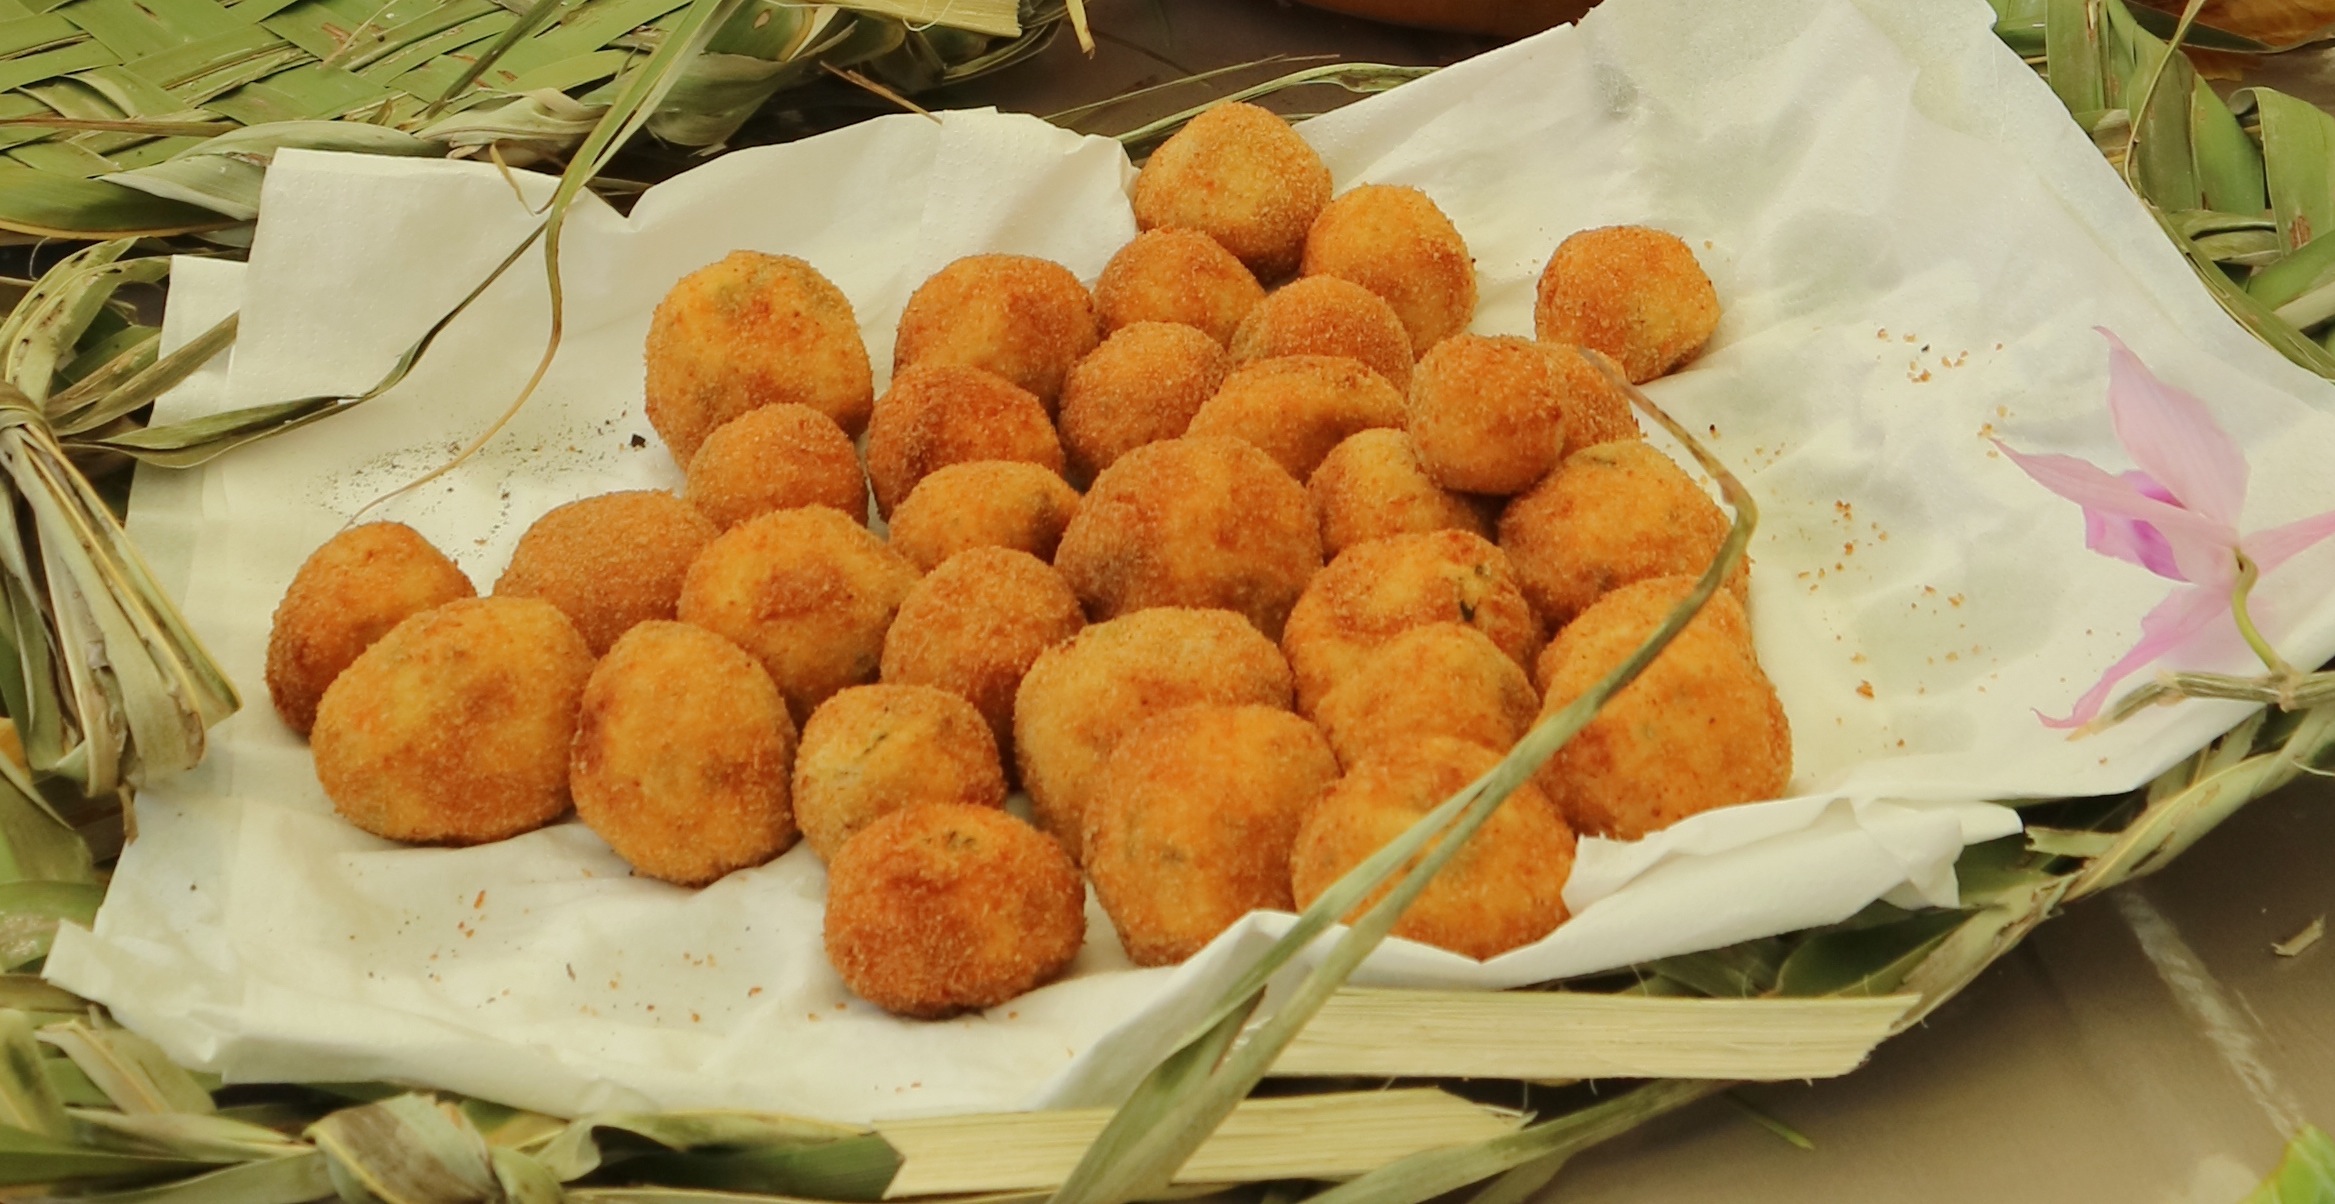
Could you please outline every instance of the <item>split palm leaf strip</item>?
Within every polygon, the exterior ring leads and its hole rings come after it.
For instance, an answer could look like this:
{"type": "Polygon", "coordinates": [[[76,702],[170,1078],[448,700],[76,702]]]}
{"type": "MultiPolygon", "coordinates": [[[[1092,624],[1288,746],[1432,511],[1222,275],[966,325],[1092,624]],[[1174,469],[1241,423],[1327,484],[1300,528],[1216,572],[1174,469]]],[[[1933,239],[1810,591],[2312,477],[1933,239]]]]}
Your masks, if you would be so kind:
{"type": "MultiPolygon", "coordinates": [[[[0,230],[43,236],[105,238],[228,230],[253,220],[266,163],[287,147],[433,157],[498,155],[512,164],[569,158],[698,6],[678,0],[0,0],[0,230]]],[[[686,62],[669,65],[659,105],[644,124],[651,136],[684,149],[717,149],[774,95],[825,78],[827,67],[853,69],[901,93],[979,77],[1040,50],[1066,13],[1059,0],[863,0],[749,0],[729,7],[686,62]]]]}

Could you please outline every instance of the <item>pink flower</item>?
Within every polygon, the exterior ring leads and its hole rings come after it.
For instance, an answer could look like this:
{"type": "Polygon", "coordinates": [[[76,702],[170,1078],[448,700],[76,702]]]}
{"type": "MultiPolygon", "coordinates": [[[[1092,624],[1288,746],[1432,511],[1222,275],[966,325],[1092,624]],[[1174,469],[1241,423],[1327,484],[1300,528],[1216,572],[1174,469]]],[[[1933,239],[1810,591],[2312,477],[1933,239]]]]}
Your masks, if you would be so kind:
{"type": "Polygon", "coordinates": [[[2022,454],[1996,440],[2002,451],[2045,488],[2084,507],[2088,547],[2183,584],[2142,617],[2142,639],[2110,667],[2063,718],[2043,717],[2043,723],[2056,728],[2079,727],[2094,720],[2117,682],[2184,645],[2219,619],[2230,617],[2240,582],[2240,554],[2265,573],[2335,533],[2335,510],[2241,537],[2238,525],[2247,490],[2248,467],[2241,450],[2197,397],[2158,380],[2112,332],[2100,329],[2110,345],[2109,407],[2119,441],[2139,467],[2120,476],[2072,456],[2022,454]]]}

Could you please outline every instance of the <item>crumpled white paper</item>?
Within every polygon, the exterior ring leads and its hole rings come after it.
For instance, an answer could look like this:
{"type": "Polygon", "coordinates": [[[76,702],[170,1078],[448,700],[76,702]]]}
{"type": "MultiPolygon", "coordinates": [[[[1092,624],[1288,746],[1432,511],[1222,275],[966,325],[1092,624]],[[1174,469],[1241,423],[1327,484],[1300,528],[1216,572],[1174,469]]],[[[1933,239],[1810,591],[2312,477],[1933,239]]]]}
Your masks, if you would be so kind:
{"type": "MultiPolygon", "coordinates": [[[[1483,333],[1529,333],[1532,282],[1555,242],[1579,227],[1632,221],[1673,229],[1696,247],[1727,308],[1709,353],[1649,390],[1735,467],[1763,505],[1753,594],[1757,643],[1794,724],[1798,799],[1708,813],[1633,846],[1586,841],[1567,896],[1578,915],[1546,941],[1483,964],[1397,941],[1375,955],[1357,981],[1496,988],[1836,921],[1876,898],[1951,903],[1953,858],[1963,844],[2016,830],[2011,812],[1975,801],[2130,789],[2232,724],[2243,706],[2186,702],[2077,743],[2042,727],[2128,645],[2165,583],[2083,550],[2082,517],[1997,456],[1986,435],[2125,467],[2103,408],[2106,324],[2167,378],[2206,397],[2254,458],[2250,527],[2324,509],[2321,470],[2335,455],[2326,388],[2230,324],[2044,87],[1990,35],[1988,5],[1802,0],[1739,7],[1612,0],[1588,19],[1305,124],[1339,183],[1414,183],[1434,195],[1478,256],[1483,333]]],[[[1099,912],[1071,977],[986,1014],[931,1024],[894,1020],[850,999],[818,951],[822,867],[804,849],[696,893],[637,879],[579,824],[466,850],[400,848],[334,818],[303,747],[266,708],[260,670],[269,614],[299,562],[367,500],[435,465],[499,411],[535,364],[547,313],[537,270],[502,281],[391,397],[188,473],[141,476],[132,528],[249,700],[199,770],[138,800],[138,828],[92,933],[62,933],[47,969],[186,1061],[239,1080],[385,1078],[430,1084],[566,1115],[611,1106],[745,1106],[843,1119],[1112,1100],[1287,917],[1256,915],[1181,969],[1130,970],[1099,912]]],[[[652,305],[679,275],[740,246],[807,257],[852,297],[879,367],[908,291],[948,259],[981,249],[1047,255],[1090,279],[1132,231],[1119,149],[1015,117],[893,117],[789,146],[735,153],[650,191],[628,218],[585,204],[569,223],[566,342],[540,394],[482,456],[373,515],[411,522],[488,587],[524,526],[554,504],[600,491],[679,483],[639,412],[640,346],[652,305]]],[[[275,162],[249,267],[184,263],[174,281],[169,330],[180,341],[240,304],[243,336],[231,359],[168,399],[173,414],[363,387],[522,236],[532,219],[503,176],[483,165],[288,153],[275,162]]],[[[2290,658],[2313,664],[2335,650],[2335,564],[2322,554],[2283,567],[2256,596],[2290,658]]]]}

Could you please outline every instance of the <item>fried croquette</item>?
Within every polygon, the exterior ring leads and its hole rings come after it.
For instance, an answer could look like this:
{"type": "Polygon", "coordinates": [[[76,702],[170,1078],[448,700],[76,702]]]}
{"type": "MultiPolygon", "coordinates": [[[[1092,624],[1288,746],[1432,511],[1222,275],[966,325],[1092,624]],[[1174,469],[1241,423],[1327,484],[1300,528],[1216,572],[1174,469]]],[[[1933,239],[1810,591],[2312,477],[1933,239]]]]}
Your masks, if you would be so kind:
{"type": "Polygon", "coordinates": [[[1278,650],[1239,614],[1223,610],[1155,608],[1090,626],[1073,638],[1041,652],[1021,682],[1014,709],[1015,756],[1039,827],[1063,842],[1075,858],[1082,856],[1084,817],[1106,758],[1122,737],[1151,716],[1182,706],[1205,703],[1289,707],[1291,687],[1289,668],[1278,650]]]}
{"type": "Polygon", "coordinates": [[[829,863],[824,932],[825,953],[846,986],[857,995],[895,1014],[930,1019],[995,1006],[1057,977],[1076,956],[1085,936],[1084,887],[1078,871],[1058,844],[999,809],[954,804],[924,804],[889,813],[852,837],[829,863]]]}
{"type": "Polygon", "coordinates": [[[1128,453],[1097,478],[1065,532],[1055,564],[1097,621],[1159,606],[1219,607],[1241,613],[1269,637],[1277,637],[1292,605],[1321,565],[1319,537],[1302,487],[1265,453],[1240,440],[1222,437],[1190,437],[1146,445],[1128,453]]]}
{"type": "Polygon", "coordinates": [[[984,460],[948,465],[923,478],[893,512],[889,524],[890,545],[919,569],[927,573],[960,552],[979,547],[1009,548],[1051,561],[1067,526],[1080,507],[1080,496],[1058,474],[1038,465],[1015,461],[984,460]]]}
{"type": "Polygon", "coordinates": [[[1252,361],[1232,372],[1192,419],[1188,435],[1228,435],[1251,443],[1267,453],[1297,480],[1305,480],[1342,440],[1363,429],[1399,427],[1403,421],[1403,398],[1382,376],[1355,359],[1334,356],[1298,355],[1252,361]]]}
{"type": "MultiPolygon", "coordinates": [[[[1704,810],[1781,796],[1791,775],[1791,740],[1787,717],[1751,646],[1748,618],[1732,594],[1721,590],[1637,679],[1619,693],[1545,765],[1537,780],[1579,832],[1631,841],[1704,810]]],[[[1544,717],[1572,702],[1649,637],[1695,583],[1691,577],[1663,577],[1632,583],[1606,594],[1565,627],[1539,659],[1544,717]]]]}
{"type": "Polygon", "coordinates": [[[1092,298],[1071,271],[1057,263],[1027,256],[984,254],[957,259],[929,278],[909,297],[900,319],[894,353],[894,372],[911,365],[958,365],[986,370],[1037,397],[1050,417],[1069,368],[1096,347],[1100,334],[1092,298]]]}
{"type": "Polygon", "coordinates": [[[1331,197],[1332,177],[1316,152],[1279,116],[1252,104],[1230,101],[1200,114],[1156,149],[1137,176],[1131,197],[1138,228],[1186,227],[1212,236],[1262,281],[1283,278],[1299,266],[1307,231],[1331,197]]]}
{"type": "Polygon", "coordinates": [[[1525,339],[1460,334],[1442,341],[1419,362],[1406,403],[1406,426],[1427,474],[1445,489],[1500,495],[1521,494],[1557,465],[1566,442],[1565,382],[1554,355],[1543,345],[1525,339]]]}
{"type": "Polygon", "coordinates": [[[1477,288],[1472,257],[1455,226],[1424,192],[1412,187],[1362,184],[1333,199],[1318,215],[1307,236],[1301,269],[1305,276],[1327,275],[1351,281],[1386,299],[1401,319],[1416,354],[1423,354],[1444,338],[1465,329],[1475,313],[1477,288]]]}
{"type": "Polygon", "coordinates": [[[688,467],[684,497],[719,528],[726,529],[762,513],[811,505],[826,505],[858,521],[866,517],[868,487],[851,439],[828,417],[801,405],[781,404],[758,408],[721,426],[709,435],[688,467]]]}
{"type": "Polygon", "coordinates": [[[714,524],[690,504],[662,490],[614,492],[561,505],[544,514],[523,534],[493,591],[497,596],[538,597],[562,609],[584,637],[595,656],[605,654],[621,635],[639,622],[674,618],[682,583],[692,561],[719,534],[714,524]]]}
{"type": "Polygon", "coordinates": [[[1488,538],[1493,528],[1475,504],[1436,485],[1424,470],[1408,433],[1395,429],[1369,429],[1350,436],[1333,449],[1307,479],[1307,490],[1321,536],[1325,557],[1335,558],[1349,547],[1374,539],[1446,529],[1463,530],[1488,538]]]}
{"type": "Polygon", "coordinates": [[[683,467],[687,467],[704,439],[718,427],[752,409],[775,404],[800,404],[824,414],[852,435],[867,423],[873,400],[871,365],[848,297],[803,259],[736,250],[720,261],[684,276],[656,307],[646,343],[645,405],[651,424],[683,467]]]}
{"type": "Polygon", "coordinates": [[[548,602],[533,598],[491,597],[456,600],[408,617],[357,657],[324,693],[310,737],[318,779],[340,815],[364,831],[392,840],[466,845],[502,839],[538,828],[568,810],[568,761],[582,694],[593,667],[593,654],[568,618],[548,602]]]}
{"type": "Polygon", "coordinates": [[[1583,230],[1562,241],[1538,278],[1534,328],[1539,339],[1595,349],[1615,359],[1633,384],[1656,378],[1695,354],[1713,333],[1721,314],[1716,292],[1686,243],[1668,232],[1632,225],[1583,230]]]}
{"type": "Polygon", "coordinates": [[[651,620],[628,631],[595,667],[585,688],[568,773],[577,816],[641,874],[680,885],[701,886],[738,869],[765,863],[792,845],[798,836],[790,805],[788,771],[795,752],[796,729],[775,686],[760,665],[736,646],[707,630],[678,622],[651,620]]]}
{"type": "Polygon", "coordinates": [[[808,507],[765,514],[724,532],[690,565],[678,608],[679,618],[729,639],[763,663],[799,725],[823,701],[841,689],[874,680],[886,631],[917,575],[915,568],[862,526],[827,507],[808,507]]]}
{"type": "Polygon", "coordinates": [[[867,430],[867,469],[881,513],[888,516],[928,474],[948,465],[987,460],[1009,460],[1035,464],[1059,476],[1064,468],[1063,450],[1047,412],[1034,395],[1003,378],[975,367],[926,362],[901,369],[877,404],[867,430]]]}
{"type": "Polygon", "coordinates": [[[1502,551],[1483,538],[1465,531],[1443,530],[1376,540],[1351,546],[1314,578],[1291,613],[1281,644],[1294,673],[1300,712],[1312,716],[1331,689],[1355,673],[1371,651],[1405,630],[1431,623],[1461,623],[1483,632],[1503,653],[1521,665],[1529,665],[1541,642],[1540,628],[1502,551]]]}
{"type": "Polygon", "coordinates": [[[1333,276],[1308,276],[1278,289],[1253,308],[1237,329],[1229,348],[1234,366],[1257,360],[1297,355],[1333,355],[1358,359],[1387,379],[1399,392],[1409,387],[1414,358],[1410,340],[1397,314],[1386,301],[1365,288],[1333,276]]]}
{"type": "Polygon", "coordinates": [[[381,521],[344,530],[317,548],[299,568],[273,616],[266,656],[265,679],[275,709],[286,725],[305,737],[315,723],[317,704],[334,679],[362,652],[408,616],[455,600],[475,596],[475,586],[457,566],[407,525],[381,521]]]}
{"type": "Polygon", "coordinates": [[[1179,324],[1199,329],[1221,347],[1228,344],[1239,322],[1265,294],[1250,270],[1213,238],[1195,229],[1169,227],[1146,230],[1112,256],[1098,279],[1094,294],[1103,333],[1107,336],[1135,323],[1160,322],[1179,324]]]}
{"type": "Polygon", "coordinates": [[[1060,413],[1061,435],[1074,479],[1088,481],[1134,447],[1182,436],[1194,416],[1224,381],[1229,364],[1222,347],[1191,326],[1144,321],[1122,327],[1073,369],[1064,387],[1060,413]]]}
{"type": "Polygon", "coordinates": [[[1523,669],[1479,630],[1457,623],[1434,623],[1403,631],[1367,654],[1352,674],[1325,693],[1314,716],[1341,764],[1349,768],[1381,750],[1401,746],[1430,735],[1454,738],[1504,753],[1533,725],[1540,702],[1523,669]]]}
{"type": "Polygon", "coordinates": [[[1291,910],[1289,854],[1305,814],[1338,775],[1337,763],[1319,731],[1293,714],[1265,706],[1190,706],[1156,716],[1130,732],[1108,757],[1085,821],[1086,868],[1131,960],[1145,966],[1180,963],[1249,912],[1261,909],[1291,910]]]}
{"type": "Polygon", "coordinates": [[[1543,342],[1557,369],[1559,384],[1558,398],[1564,417],[1565,438],[1563,456],[1568,456],[1588,446],[1620,440],[1643,438],[1629,399],[1606,375],[1627,379],[1617,363],[1601,352],[1565,344],[1543,342]],[[1602,372],[1592,361],[1606,366],[1602,372]]]}
{"type": "Polygon", "coordinates": [[[979,712],[964,697],[925,685],[863,685],[843,690],[819,706],[805,726],[793,773],[793,814],[812,850],[830,863],[853,835],[883,815],[921,803],[939,803],[1002,808],[1006,787],[996,741],[979,712]]]}
{"type": "Polygon", "coordinates": [[[1014,696],[1024,676],[1042,651],[1075,635],[1085,623],[1076,595],[1056,571],[1029,553],[1000,547],[973,548],[944,560],[909,591],[885,639],[881,663],[882,682],[932,686],[966,697],[988,722],[1002,756],[1011,762],[1014,696]]]}
{"type": "MultiPolygon", "coordinates": [[[[1729,529],[1729,521],[1709,496],[1669,457],[1642,440],[1631,439],[1589,447],[1568,457],[1557,471],[1503,511],[1499,543],[1512,562],[1526,597],[1549,626],[1560,628],[1607,591],[1638,581],[1670,575],[1699,576],[1716,557],[1729,529]]],[[[1747,598],[1747,562],[1739,562],[1726,583],[1739,601],[1747,598]]]]}
{"type": "MultiPolygon", "coordinates": [[[[1575,835],[1540,790],[1525,782],[1508,796],[1407,909],[1391,933],[1482,960],[1530,944],[1553,932],[1569,916],[1561,895],[1577,849],[1575,835]]],[[[1499,761],[1497,753],[1464,741],[1437,736],[1382,751],[1358,764],[1335,784],[1305,819],[1292,854],[1293,891],[1298,908],[1307,907],[1336,881],[1499,761]]],[[[1355,916],[1383,896],[1384,887],[1355,908],[1355,916]]]]}

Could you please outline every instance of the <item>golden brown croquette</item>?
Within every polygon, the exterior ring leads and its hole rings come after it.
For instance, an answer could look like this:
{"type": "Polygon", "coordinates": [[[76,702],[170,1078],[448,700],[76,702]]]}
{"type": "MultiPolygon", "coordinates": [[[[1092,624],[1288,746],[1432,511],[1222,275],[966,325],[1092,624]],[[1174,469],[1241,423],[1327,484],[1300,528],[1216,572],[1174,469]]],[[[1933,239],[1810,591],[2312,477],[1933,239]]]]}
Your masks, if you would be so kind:
{"type": "Polygon", "coordinates": [[[983,547],[953,555],[932,570],[909,591],[885,639],[880,674],[885,683],[927,685],[950,691],[968,699],[989,724],[1001,753],[1011,763],[1014,696],[1024,676],[1042,651],[1074,636],[1085,624],[1077,597],[1054,569],[1028,553],[1000,547],[983,547]]]}
{"type": "Polygon", "coordinates": [[[1427,474],[1445,489],[1509,496],[1527,490],[1556,466],[1565,445],[1564,381],[1554,355],[1544,346],[1526,339],[1460,334],[1441,342],[1419,362],[1407,400],[1405,425],[1427,474]]]}
{"type": "Polygon", "coordinates": [[[1218,241],[1262,281],[1283,278],[1298,267],[1307,231],[1331,195],[1331,176],[1318,155],[1284,119],[1258,106],[1231,101],[1207,110],[1161,144],[1144,165],[1133,187],[1133,210],[1140,230],[1179,226],[1203,232],[1218,241]]]}
{"type": "Polygon", "coordinates": [[[626,491],[596,496],[561,505],[542,515],[522,536],[493,591],[497,596],[538,597],[555,605],[570,618],[596,656],[604,654],[623,633],[639,622],[674,618],[683,580],[693,559],[719,534],[713,523],[688,503],[664,491],[626,491]]]}
{"type": "Polygon", "coordinates": [[[997,808],[1004,804],[1005,784],[997,743],[979,712],[961,696],[928,686],[895,684],[852,687],[833,695],[814,712],[805,727],[793,774],[793,812],[808,845],[824,860],[832,862],[849,838],[881,816],[921,803],[942,803],[997,808]]]}
{"type": "Polygon", "coordinates": [[[357,657],[324,693],[311,736],[317,777],[341,816],[364,831],[392,840],[466,845],[508,838],[543,826],[569,807],[568,762],[582,694],[593,667],[593,655],[571,622],[552,604],[529,597],[462,598],[408,617],[357,657]]]}
{"type": "MultiPolygon", "coordinates": [[[[1411,904],[1391,933],[1482,960],[1536,942],[1556,929],[1569,916],[1561,894],[1573,863],[1577,840],[1558,812],[1531,783],[1519,785],[1411,904]]],[[[1307,907],[1332,884],[1498,762],[1498,753],[1449,737],[1429,737],[1367,758],[1340,779],[1306,818],[1291,856],[1296,906],[1307,907]]],[[[1384,895],[1383,887],[1355,908],[1356,916],[1384,895]]]]}
{"type": "Polygon", "coordinates": [[[273,616],[266,656],[265,679],[274,707],[285,724],[304,737],[314,725],[318,702],[334,679],[369,646],[409,616],[476,593],[466,574],[414,530],[401,523],[379,522],[346,529],[319,546],[299,568],[273,616]]]}
{"type": "Polygon", "coordinates": [[[737,251],[682,278],[657,306],[646,341],[646,416],[682,466],[687,467],[704,439],[718,427],[752,409],[775,404],[800,404],[824,414],[853,435],[867,423],[873,398],[871,367],[849,299],[809,263],[789,256],[737,251]]]}
{"type": "Polygon", "coordinates": [[[878,402],[867,432],[867,468],[881,512],[888,516],[926,475],[949,465],[987,460],[1009,460],[1035,464],[1059,476],[1065,467],[1062,449],[1051,421],[1036,397],[1005,379],[975,367],[926,362],[902,369],[878,402]]]}
{"type": "Polygon", "coordinates": [[[1605,373],[1626,379],[1619,366],[1605,354],[1560,343],[1544,342],[1557,370],[1559,383],[1558,398],[1564,416],[1565,440],[1563,456],[1595,444],[1642,437],[1630,400],[1605,373]],[[1602,371],[1592,363],[1602,363],[1607,371],[1602,371]]]}
{"type": "Polygon", "coordinates": [[[1641,383],[1664,374],[1699,350],[1716,328],[1721,313],[1716,292],[1686,243],[1671,233],[1637,226],[1617,226],[1580,231],[1560,243],[1538,279],[1535,331],[1541,340],[1572,344],[1601,351],[1618,362],[1632,383],[1641,383]]]}
{"type": "Polygon", "coordinates": [[[1011,548],[1051,561],[1064,531],[1080,506],[1080,496],[1058,474],[1038,465],[1015,461],[984,460],[948,465],[924,477],[893,512],[889,524],[890,546],[926,573],[960,552],[979,547],[1011,548]]]}
{"type": "Polygon", "coordinates": [[[1329,275],[1356,283],[1386,299],[1400,317],[1416,354],[1424,354],[1443,339],[1465,329],[1473,317],[1478,293],[1473,260],[1457,228],[1426,193],[1416,188],[1386,185],[1360,185],[1333,199],[1317,217],[1306,239],[1302,270],[1306,276],[1329,275]]]}
{"type": "Polygon", "coordinates": [[[1352,674],[1326,692],[1314,715],[1341,764],[1349,768],[1378,751],[1413,743],[1427,736],[1451,736],[1504,754],[1532,727],[1540,701],[1522,668],[1479,630],[1456,623],[1435,623],[1412,628],[1389,639],[1366,655],[1352,674]]]}
{"type": "Polygon", "coordinates": [[[1169,227],[1147,230],[1116,253],[1106,265],[1096,285],[1094,296],[1105,336],[1130,325],[1147,322],[1175,323],[1199,329],[1221,347],[1228,344],[1239,322],[1265,294],[1253,274],[1219,242],[1197,229],[1169,227]]]}
{"type": "Polygon", "coordinates": [[[902,313],[894,353],[894,373],[910,365],[959,365],[989,371],[1038,398],[1050,418],[1067,371],[1098,344],[1099,329],[1092,299],[1070,270],[1057,263],[1027,256],[984,254],[959,258],[930,277],[911,295],[902,313]]]}
{"type": "Polygon", "coordinates": [[[1085,821],[1086,868],[1129,956],[1138,966],[1180,963],[1252,910],[1291,908],[1289,857],[1301,820],[1339,772],[1323,735],[1303,719],[1270,706],[1189,706],[1153,717],[1129,733],[1110,754],[1085,821]]]}
{"type": "Polygon", "coordinates": [[[1409,388],[1414,358],[1409,338],[1395,312],[1385,300],[1358,285],[1329,275],[1302,278],[1278,289],[1252,309],[1237,330],[1229,348],[1234,367],[1257,360],[1299,355],[1342,356],[1359,360],[1383,376],[1399,392],[1409,388]]]}
{"type": "Polygon", "coordinates": [[[1016,759],[1039,826],[1081,857],[1084,817],[1106,757],[1122,737],[1151,716],[1183,706],[1202,703],[1263,705],[1286,709],[1290,700],[1290,672],[1280,653],[1239,614],[1223,610],[1156,608],[1090,626],[1074,637],[1041,653],[1024,677],[1016,697],[1014,724],[1016,759]]]}
{"type": "Polygon", "coordinates": [[[1229,362],[1222,348],[1193,327],[1157,322],[1124,325],[1074,368],[1064,387],[1060,416],[1061,433],[1073,478],[1085,482],[1137,446],[1183,436],[1193,416],[1224,381],[1229,362]]]}
{"type": "Polygon", "coordinates": [[[1356,544],[1385,537],[1447,529],[1465,530],[1487,538],[1493,529],[1482,511],[1470,500],[1442,489],[1426,474],[1408,433],[1393,429],[1370,429],[1353,434],[1332,450],[1307,480],[1307,491],[1321,534],[1325,557],[1333,558],[1356,544]]]}
{"type": "Polygon", "coordinates": [[[775,857],[797,840],[787,781],[797,733],[783,700],[762,667],[736,646],[704,629],[673,621],[650,621],[630,629],[595,667],[584,692],[569,768],[577,816],[640,874],[681,885],[699,886],[775,857]]]}
{"type": "MultiPolygon", "coordinates": [[[[1722,589],[1635,681],[1610,699],[1593,720],[1559,750],[1536,778],[1579,832],[1631,841],[1708,809],[1781,796],[1791,775],[1791,739],[1787,717],[1750,644],[1748,619],[1732,595],[1722,589]]],[[[1544,717],[1570,703],[1632,653],[1690,591],[1693,578],[1665,577],[1636,582],[1608,593],[1566,625],[1539,660],[1544,717]]]]}
{"type": "Polygon", "coordinates": [[[1085,937],[1084,888],[1077,869],[1057,843],[1002,810],[954,804],[924,804],[889,813],[853,836],[830,862],[824,928],[825,953],[848,989],[894,1014],[931,1019],[999,1005],[1058,976],[1075,957],[1085,937]]]}
{"type": "Polygon", "coordinates": [[[1493,544],[1469,532],[1444,530],[1371,541],[1350,547],[1315,577],[1292,611],[1281,644],[1294,672],[1300,712],[1311,716],[1329,691],[1356,671],[1370,652],[1401,632],[1429,623],[1461,623],[1481,631],[1518,665],[1529,665],[1542,640],[1539,625],[1519,588],[1506,556],[1493,544]]]}
{"type": "Polygon", "coordinates": [[[1339,356],[1299,355],[1252,361],[1233,371],[1193,417],[1188,435],[1226,435],[1260,447],[1298,481],[1304,481],[1342,440],[1363,429],[1399,427],[1403,421],[1403,398],[1382,376],[1359,361],[1339,356]]]}
{"type": "MultiPolygon", "coordinates": [[[[1698,576],[1715,559],[1729,529],[1729,521],[1709,496],[1666,455],[1642,440],[1632,439],[1589,447],[1566,458],[1559,470],[1503,511],[1499,543],[1512,562],[1527,599],[1551,628],[1562,626],[1608,591],[1640,580],[1673,575],[1698,576]]],[[[1727,583],[1739,601],[1747,598],[1747,562],[1739,562],[1727,583]]]]}
{"type": "Polygon", "coordinates": [[[708,436],[688,466],[684,497],[719,528],[726,529],[764,512],[823,504],[857,520],[866,519],[868,489],[858,456],[849,437],[827,416],[803,406],[782,404],[761,407],[723,425],[708,436]]]}
{"type": "Polygon", "coordinates": [[[807,507],[761,515],[722,534],[691,564],[681,596],[678,617],[731,640],[764,665],[799,725],[825,699],[847,686],[871,682],[877,674],[885,633],[902,601],[917,579],[916,570],[865,528],[827,507],[807,507]]]}
{"type": "Polygon", "coordinates": [[[1129,452],[1098,477],[1063,536],[1055,563],[1094,619],[1101,620],[1156,606],[1219,607],[1239,612],[1269,636],[1277,636],[1292,605],[1321,564],[1318,534],[1302,487],[1266,454],[1242,440],[1220,437],[1189,437],[1146,445],[1129,452]]]}

